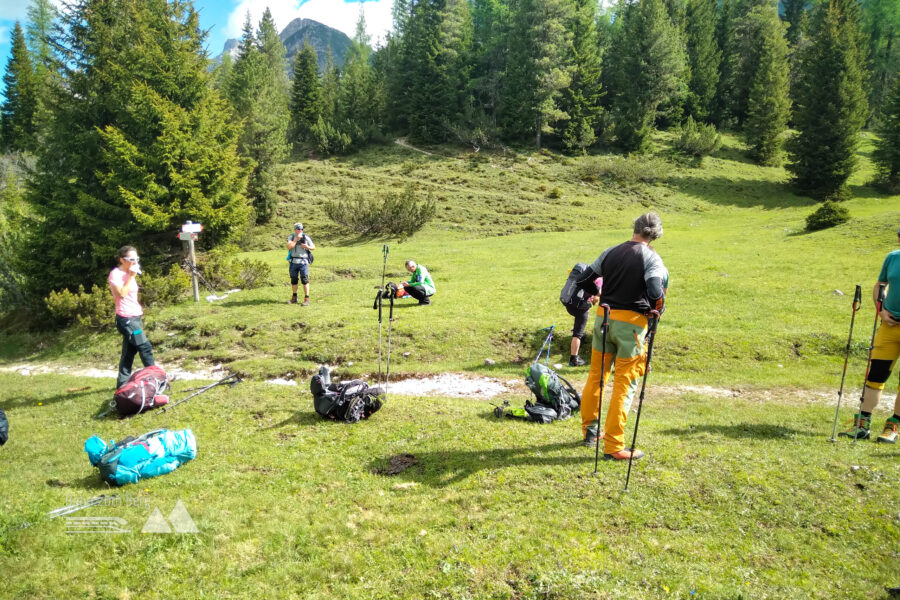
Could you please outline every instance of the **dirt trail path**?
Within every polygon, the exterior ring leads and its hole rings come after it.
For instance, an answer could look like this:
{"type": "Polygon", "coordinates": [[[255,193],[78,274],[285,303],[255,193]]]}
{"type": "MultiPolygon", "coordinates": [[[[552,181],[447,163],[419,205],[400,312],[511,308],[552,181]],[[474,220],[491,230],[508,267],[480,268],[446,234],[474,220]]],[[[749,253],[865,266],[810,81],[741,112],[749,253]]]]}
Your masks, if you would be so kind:
{"type": "MultiPolygon", "coordinates": [[[[447,373],[390,381],[388,390],[390,394],[408,396],[453,397],[480,399],[484,400],[506,395],[524,396],[529,394],[523,380],[482,376],[465,373],[447,373]]],[[[736,386],[729,388],[700,385],[669,385],[648,383],[648,395],[657,398],[676,397],[693,394],[726,400],[736,399],[783,404],[832,404],[836,402],[836,390],[809,390],[774,388],[770,389],[736,386]]],[[[23,376],[44,375],[62,375],[80,377],[115,379],[116,373],[115,369],[81,368],[59,365],[24,362],[0,366],[0,373],[11,373],[23,376]]],[[[207,370],[187,371],[176,367],[168,369],[168,373],[175,376],[176,380],[200,380],[215,381],[230,374],[223,367],[216,365],[207,370]]],[[[277,378],[267,380],[268,385],[305,386],[305,381],[277,378]]],[[[844,407],[854,406],[855,399],[851,390],[845,390],[844,407]]],[[[893,395],[884,395],[879,408],[890,408],[893,403],[893,395]]],[[[577,390],[584,384],[580,378],[574,381],[577,390]]],[[[605,393],[611,393],[611,382],[605,393]]]]}
{"type": "Polygon", "coordinates": [[[405,137],[394,139],[394,143],[402,147],[424,154],[429,156],[433,156],[433,153],[416,147],[409,144],[405,137]]]}

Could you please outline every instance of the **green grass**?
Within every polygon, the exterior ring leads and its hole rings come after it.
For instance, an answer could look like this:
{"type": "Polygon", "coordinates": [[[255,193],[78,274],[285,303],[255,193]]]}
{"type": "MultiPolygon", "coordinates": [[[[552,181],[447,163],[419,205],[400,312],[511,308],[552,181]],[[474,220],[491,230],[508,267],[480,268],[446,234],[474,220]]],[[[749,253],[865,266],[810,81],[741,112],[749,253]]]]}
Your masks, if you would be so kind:
{"type": "Polygon", "coordinates": [[[603,463],[593,477],[593,451],[577,444],[580,432],[577,420],[542,426],[493,418],[488,403],[461,399],[394,398],[368,422],[354,427],[323,421],[313,413],[309,396],[291,389],[252,383],[211,391],[170,412],[123,421],[89,419],[107,396],[103,383],[60,377],[2,375],[3,403],[11,416],[12,434],[0,473],[0,557],[6,597],[149,598],[679,598],[872,598],[896,582],[900,525],[895,481],[900,474],[897,449],[865,442],[829,444],[832,407],[749,393],[727,400],[649,390],[638,441],[650,457],[634,464],[630,493],[622,493],[626,465],[603,463]],[[66,535],[64,519],[41,521],[40,513],[67,504],[67,498],[108,493],[80,447],[91,433],[114,439],[157,427],[193,427],[198,439],[198,457],[174,473],[117,490],[138,505],[86,509],[80,516],[120,516],[133,532],[119,535],[66,535]],[[154,507],[166,515],[180,498],[201,531],[199,535],[137,534],[154,507]],[[381,474],[392,455],[412,453],[419,463],[395,476],[381,474]],[[12,529],[23,521],[33,522],[30,528],[12,529]]]}
{"type": "MultiPolygon", "coordinates": [[[[189,303],[149,311],[145,323],[160,363],[192,369],[220,364],[249,378],[232,390],[216,389],[173,412],[126,421],[89,419],[109,395],[110,382],[59,377],[0,375],[0,405],[10,414],[13,435],[0,468],[0,564],[11,597],[362,598],[873,598],[898,581],[897,450],[868,443],[827,444],[834,410],[821,396],[834,397],[840,378],[854,284],[863,285],[864,303],[857,319],[842,418],[848,416],[860,387],[873,316],[868,297],[884,255],[895,247],[900,201],[868,188],[870,138],[863,142],[860,170],[851,181],[850,223],[808,235],[801,229],[816,203],[792,193],[785,170],[749,164],[739,141],[727,135],[722,149],[698,165],[673,157],[665,133],[654,141],[668,168],[627,164],[620,179],[584,177],[590,157],[571,158],[548,153],[469,154],[449,147],[430,157],[389,145],[347,157],[289,163],[276,219],[248,235],[246,255],[272,266],[271,286],[240,292],[218,303],[189,303]],[[667,234],[655,244],[672,273],[668,307],[659,330],[639,443],[651,456],[634,467],[632,493],[621,495],[624,466],[604,464],[594,478],[591,452],[576,445],[580,430],[574,421],[543,427],[491,419],[488,403],[468,399],[394,398],[370,422],[352,427],[323,422],[312,412],[307,378],[321,361],[337,366],[342,377],[376,372],[378,326],[371,302],[381,277],[381,245],[391,243],[387,279],[404,279],[403,260],[411,257],[428,266],[439,288],[432,307],[397,306],[393,328],[392,373],[398,376],[454,371],[518,379],[542,342],[541,327],[557,324],[552,361],[566,363],[571,319],[558,302],[559,290],[572,263],[593,260],[604,248],[629,238],[631,219],[651,207],[661,213],[667,234]],[[199,458],[174,474],[120,490],[146,500],[167,515],[180,497],[202,531],[197,536],[66,536],[62,521],[40,521],[41,513],[65,504],[67,494],[95,495],[103,490],[80,447],[91,433],[116,439],[157,427],[193,427],[199,439],[199,458]],[[345,188],[368,195],[401,188],[411,182],[437,200],[440,217],[405,242],[361,239],[327,221],[322,204],[345,188]],[[291,306],[283,242],[298,219],[317,243],[310,307],[291,306]],[[414,453],[420,463],[393,478],[379,474],[390,455],[414,453]],[[728,399],[685,392],[677,384],[712,385],[738,391],[728,399]],[[260,381],[277,376],[297,378],[298,388],[267,386],[260,381]],[[634,176],[645,169],[651,183],[634,176]]],[[[0,364],[23,361],[114,368],[121,338],[112,330],[91,332],[74,328],[57,334],[0,333],[0,364]]],[[[150,508],[121,507],[86,511],[86,515],[121,516],[139,531],[150,508]]],[[[562,369],[580,387],[586,370],[562,369]]]]}

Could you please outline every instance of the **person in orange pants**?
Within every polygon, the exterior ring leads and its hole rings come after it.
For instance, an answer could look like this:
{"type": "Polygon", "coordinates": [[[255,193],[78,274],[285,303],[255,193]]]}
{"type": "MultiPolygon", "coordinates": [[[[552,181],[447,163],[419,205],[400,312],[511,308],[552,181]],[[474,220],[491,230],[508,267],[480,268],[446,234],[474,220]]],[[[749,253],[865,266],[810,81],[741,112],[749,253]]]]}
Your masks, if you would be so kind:
{"type": "MultiPolygon", "coordinates": [[[[602,311],[595,320],[590,371],[582,396],[581,408],[583,444],[592,447],[602,438],[604,445],[604,460],[620,460],[632,458],[632,450],[625,448],[624,429],[633,398],[646,364],[645,338],[648,330],[648,315],[651,310],[663,311],[664,298],[668,285],[668,272],[659,256],[650,245],[663,234],[661,218],[651,211],[635,219],[632,239],[604,251],[579,280],[578,285],[593,293],[592,281],[598,277],[604,277],[601,302],[610,306],[610,321],[604,347],[602,332],[602,311]],[[607,379],[611,368],[614,372],[613,387],[603,433],[599,433],[600,391],[607,379]],[[605,372],[601,373],[601,361],[605,372]]],[[[643,457],[643,451],[634,450],[634,459],[643,457]]]]}

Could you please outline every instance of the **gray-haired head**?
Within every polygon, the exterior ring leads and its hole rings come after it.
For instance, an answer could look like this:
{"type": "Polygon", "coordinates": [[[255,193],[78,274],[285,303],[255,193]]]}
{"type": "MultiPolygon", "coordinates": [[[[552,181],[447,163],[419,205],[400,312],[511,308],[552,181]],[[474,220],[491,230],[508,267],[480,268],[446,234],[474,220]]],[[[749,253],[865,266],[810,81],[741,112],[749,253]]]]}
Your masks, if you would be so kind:
{"type": "Polygon", "coordinates": [[[634,222],[633,233],[641,236],[650,241],[654,241],[663,235],[663,228],[661,219],[657,213],[653,212],[647,212],[638,217],[634,222]]]}
{"type": "Polygon", "coordinates": [[[417,268],[417,263],[413,260],[410,259],[405,261],[405,267],[408,269],[415,270],[416,266],[417,268]]]}

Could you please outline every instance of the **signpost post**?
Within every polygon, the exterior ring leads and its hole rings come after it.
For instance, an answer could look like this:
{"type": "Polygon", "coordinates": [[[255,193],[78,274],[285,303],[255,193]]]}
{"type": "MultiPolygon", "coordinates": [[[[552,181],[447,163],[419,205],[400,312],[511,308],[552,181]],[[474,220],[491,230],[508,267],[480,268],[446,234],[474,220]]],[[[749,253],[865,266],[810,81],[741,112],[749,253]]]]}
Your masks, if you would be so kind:
{"type": "Polygon", "coordinates": [[[199,223],[194,223],[189,220],[180,228],[179,239],[188,242],[189,262],[191,266],[193,294],[195,302],[199,302],[199,291],[196,267],[194,242],[198,239],[199,232],[202,231],[202,225],[199,223]]]}

